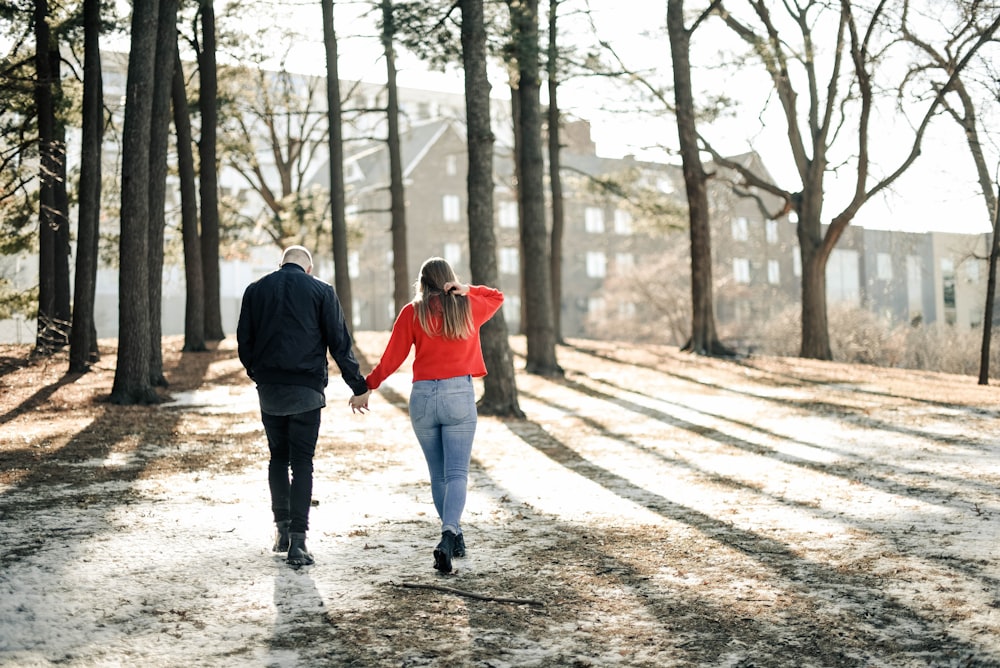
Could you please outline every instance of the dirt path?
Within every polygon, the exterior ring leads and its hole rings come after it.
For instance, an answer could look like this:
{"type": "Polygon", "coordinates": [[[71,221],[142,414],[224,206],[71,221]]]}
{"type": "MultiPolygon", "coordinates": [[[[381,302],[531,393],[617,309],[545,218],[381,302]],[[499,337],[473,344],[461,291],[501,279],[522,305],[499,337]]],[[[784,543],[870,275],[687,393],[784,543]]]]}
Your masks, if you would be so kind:
{"type": "MultiPolygon", "coordinates": [[[[173,339],[166,355],[173,404],[119,408],[103,403],[113,380],[113,356],[95,374],[65,379],[63,362],[22,366],[19,348],[0,352],[0,665],[292,666],[1000,666],[1000,443],[997,426],[999,390],[962,377],[782,359],[707,360],[656,347],[624,348],[583,340],[558,350],[565,380],[518,376],[523,420],[480,419],[464,525],[470,550],[453,577],[438,576],[431,567],[437,527],[422,461],[405,414],[409,377],[398,373],[378,392],[366,417],[348,413],[346,386],[332,379],[317,459],[310,547],[318,564],[294,571],[269,551],[266,464],[254,393],[227,340],[213,353],[180,354],[173,339]]],[[[358,344],[368,361],[376,360],[386,335],[361,332],[358,344]]]]}

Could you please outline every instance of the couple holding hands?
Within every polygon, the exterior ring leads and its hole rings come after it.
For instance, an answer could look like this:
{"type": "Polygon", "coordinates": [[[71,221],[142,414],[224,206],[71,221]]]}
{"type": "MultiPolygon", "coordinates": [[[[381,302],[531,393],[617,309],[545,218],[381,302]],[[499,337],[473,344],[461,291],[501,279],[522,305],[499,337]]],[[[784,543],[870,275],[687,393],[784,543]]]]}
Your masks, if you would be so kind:
{"type": "Polygon", "coordinates": [[[398,313],[387,345],[379,362],[367,376],[362,376],[339,299],[331,285],[312,277],[312,255],[303,246],[290,246],[283,253],[279,269],[250,284],[244,293],[237,330],[238,352],[241,363],[257,386],[262,420],[270,453],[268,477],[276,534],[274,552],[287,552],[286,562],[295,567],[315,563],[305,544],[311,502],[313,463],[327,381],[327,351],[334,360],[353,395],[348,402],[353,412],[367,412],[370,393],[405,362],[412,347],[415,351],[409,407],[410,423],[427,462],[434,505],[441,523],[441,539],[433,552],[435,569],[446,574],[453,570],[452,559],[465,556],[465,542],[460,521],[465,506],[470,458],[477,420],[473,378],[486,375],[478,331],[504,303],[501,291],[488,287],[461,283],[446,260],[436,257],[424,261],[416,282],[414,299],[398,313]]]}

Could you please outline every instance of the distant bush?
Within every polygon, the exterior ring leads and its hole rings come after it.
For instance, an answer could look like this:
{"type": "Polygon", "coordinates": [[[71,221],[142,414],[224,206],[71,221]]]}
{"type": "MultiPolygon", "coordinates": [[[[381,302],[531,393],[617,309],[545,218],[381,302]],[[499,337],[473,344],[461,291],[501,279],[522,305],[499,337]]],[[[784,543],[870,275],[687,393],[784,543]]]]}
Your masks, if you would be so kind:
{"type": "MultiPolygon", "coordinates": [[[[934,323],[927,325],[892,325],[866,309],[834,306],[828,310],[828,321],[833,359],[842,362],[970,375],[979,375],[982,328],[962,329],[942,323],[934,323]]],[[[788,356],[798,356],[801,337],[800,315],[797,308],[790,308],[785,312],[763,324],[754,337],[755,343],[751,351],[758,354],[788,356]]],[[[991,344],[990,378],[1000,377],[1000,331],[991,344]]]]}

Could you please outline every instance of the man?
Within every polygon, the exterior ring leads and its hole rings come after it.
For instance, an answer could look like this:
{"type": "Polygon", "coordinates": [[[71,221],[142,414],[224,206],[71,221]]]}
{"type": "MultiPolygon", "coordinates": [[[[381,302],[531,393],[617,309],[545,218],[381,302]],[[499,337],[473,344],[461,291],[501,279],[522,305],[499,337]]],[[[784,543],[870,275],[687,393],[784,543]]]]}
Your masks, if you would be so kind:
{"type": "Polygon", "coordinates": [[[315,563],[305,544],[312,489],[313,461],[328,378],[327,349],[339,368],[342,377],[354,394],[348,402],[353,412],[365,412],[370,394],[352,350],[353,342],[344,319],[342,307],[332,286],[311,276],[313,258],[303,246],[291,246],[284,251],[279,268],[248,286],[243,297],[237,330],[238,355],[249,376],[257,385],[262,419],[270,452],[268,478],[273,516],[276,526],[275,552],[287,552],[286,562],[295,567],[315,563]]]}

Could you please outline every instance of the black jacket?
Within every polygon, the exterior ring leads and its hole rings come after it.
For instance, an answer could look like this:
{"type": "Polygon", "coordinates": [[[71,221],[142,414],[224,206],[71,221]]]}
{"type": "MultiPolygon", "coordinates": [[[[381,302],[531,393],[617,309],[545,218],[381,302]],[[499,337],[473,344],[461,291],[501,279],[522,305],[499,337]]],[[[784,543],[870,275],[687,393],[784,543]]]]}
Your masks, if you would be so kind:
{"type": "Polygon", "coordinates": [[[345,321],[341,305],[332,286],[311,276],[297,264],[287,263],[279,269],[250,284],[244,292],[237,330],[238,355],[250,378],[259,384],[287,384],[308,386],[322,392],[328,381],[327,349],[339,368],[343,379],[357,396],[366,392],[367,388],[352,349],[353,342],[345,321]]]}

